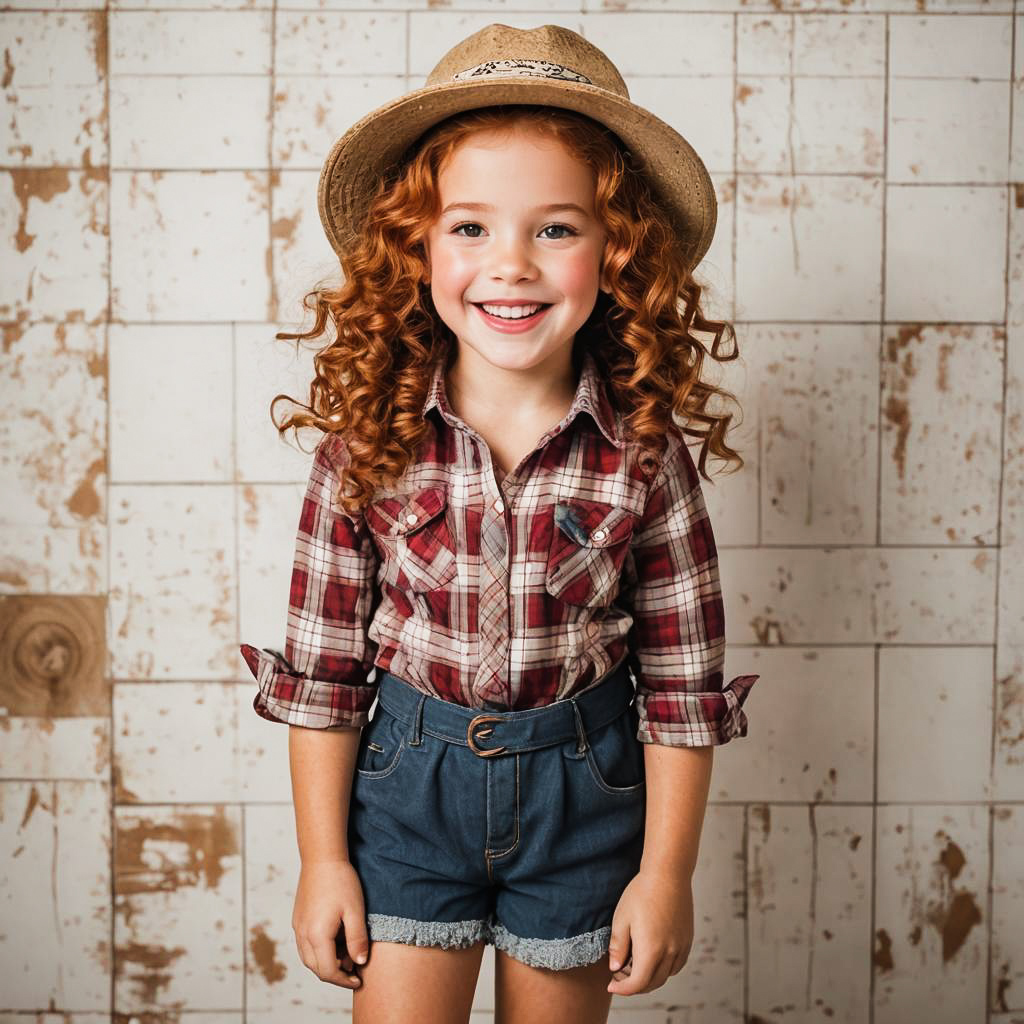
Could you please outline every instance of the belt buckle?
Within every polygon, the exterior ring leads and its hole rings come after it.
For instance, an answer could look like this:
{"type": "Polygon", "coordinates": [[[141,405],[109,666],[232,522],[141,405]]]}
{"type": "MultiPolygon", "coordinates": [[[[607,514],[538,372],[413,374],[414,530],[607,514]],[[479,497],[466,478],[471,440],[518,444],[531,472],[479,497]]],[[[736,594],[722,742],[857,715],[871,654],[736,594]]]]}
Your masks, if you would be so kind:
{"type": "Polygon", "coordinates": [[[471,750],[480,757],[490,757],[501,753],[507,748],[503,746],[494,748],[481,748],[476,745],[474,731],[477,726],[493,722],[498,722],[502,720],[501,716],[479,714],[475,716],[467,726],[467,742],[471,750]]]}

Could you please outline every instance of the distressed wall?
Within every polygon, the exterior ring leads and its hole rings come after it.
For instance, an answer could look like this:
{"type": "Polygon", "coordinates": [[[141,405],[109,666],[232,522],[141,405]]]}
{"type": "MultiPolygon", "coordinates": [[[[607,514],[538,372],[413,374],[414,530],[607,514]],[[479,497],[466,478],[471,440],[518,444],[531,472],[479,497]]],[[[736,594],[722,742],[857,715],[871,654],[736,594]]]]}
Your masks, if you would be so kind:
{"type": "MultiPolygon", "coordinates": [[[[272,336],[301,322],[301,294],[333,268],[314,205],[319,164],[337,135],[371,108],[417,85],[453,42],[493,20],[527,27],[554,21],[584,33],[618,62],[634,98],[677,127],[705,158],[719,192],[719,232],[699,272],[710,314],[736,320],[743,358],[722,379],[742,397],[745,419],[732,437],[748,466],[706,488],[720,547],[730,645],[727,674],[762,673],[747,705],[750,735],[718,751],[696,882],[697,937],[687,967],[656,993],[613,1000],[613,1020],[635,1024],[828,1021],[832,1024],[1009,1024],[1024,1021],[1024,185],[1023,20],[1012,0],[799,0],[503,4],[256,2],[57,3],[43,8],[26,1],[4,5],[1,294],[3,403],[0,409],[0,853],[4,898],[0,946],[0,1022],[324,1022],[350,1006],[348,994],[318,981],[298,960],[289,923],[297,867],[284,729],[251,712],[253,684],[236,650],[240,637],[282,643],[293,532],[309,458],[278,440],[266,412],[275,393],[302,394],[312,364],[272,336]]],[[[477,989],[475,1020],[493,1019],[491,951],[477,989]]]]}

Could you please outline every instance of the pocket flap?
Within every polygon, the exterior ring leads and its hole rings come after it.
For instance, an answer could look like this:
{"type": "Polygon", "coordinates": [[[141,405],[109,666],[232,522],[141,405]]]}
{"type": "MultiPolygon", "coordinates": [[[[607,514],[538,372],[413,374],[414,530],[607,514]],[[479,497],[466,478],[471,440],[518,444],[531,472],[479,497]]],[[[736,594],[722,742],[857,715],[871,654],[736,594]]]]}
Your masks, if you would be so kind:
{"type": "Polygon", "coordinates": [[[368,525],[377,534],[391,537],[406,536],[420,529],[443,512],[447,504],[447,489],[443,486],[432,486],[407,493],[383,498],[369,504],[364,513],[368,525]]]}
{"type": "Polygon", "coordinates": [[[620,543],[631,535],[637,521],[637,516],[624,507],[603,502],[590,501],[576,498],[566,503],[560,502],[555,505],[554,512],[555,523],[564,534],[582,547],[603,548],[620,543]]]}

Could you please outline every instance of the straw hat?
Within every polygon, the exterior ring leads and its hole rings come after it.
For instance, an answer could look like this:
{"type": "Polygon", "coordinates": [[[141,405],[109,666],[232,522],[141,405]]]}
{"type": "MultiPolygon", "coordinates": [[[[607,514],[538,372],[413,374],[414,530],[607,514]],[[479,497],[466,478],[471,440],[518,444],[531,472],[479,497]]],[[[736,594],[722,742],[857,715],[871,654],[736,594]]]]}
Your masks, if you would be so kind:
{"type": "Polygon", "coordinates": [[[330,149],[319,179],[318,208],[329,241],[340,257],[352,248],[373,193],[384,172],[430,127],[456,113],[493,104],[541,104],[581,112],[611,129],[642,162],[648,178],[675,226],[680,246],[690,270],[700,262],[713,238],[718,213],[714,188],[707,169],[691,145],[669,125],[629,99],[627,87],[616,67],[602,51],[574,31],[552,24],[526,30],[493,23],[461,41],[441,58],[421,87],[379,107],[354,124],[330,149]]]}

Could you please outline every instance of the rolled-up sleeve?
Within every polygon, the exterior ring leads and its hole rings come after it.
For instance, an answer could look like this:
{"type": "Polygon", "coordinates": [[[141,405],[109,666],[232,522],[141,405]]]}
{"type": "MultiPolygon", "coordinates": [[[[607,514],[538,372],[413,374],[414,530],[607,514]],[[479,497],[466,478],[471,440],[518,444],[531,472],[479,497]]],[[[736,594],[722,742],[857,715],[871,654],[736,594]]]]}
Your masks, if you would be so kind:
{"type": "Polygon", "coordinates": [[[351,519],[335,503],[342,468],[348,458],[343,440],[329,433],[317,444],[299,518],[291,577],[284,652],[243,643],[238,648],[259,686],[252,704],[258,715],[270,721],[317,729],[365,726],[377,686],[367,682],[378,646],[366,635],[380,597],[377,582],[378,554],[361,515],[351,519]]]}
{"type": "Polygon", "coordinates": [[[725,622],[716,544],[695,465],[681,434],[672,433],[660,469],[651,484],[644,512],[630,545],[635,576],[620,598],[634,616],[629,635],[630,665],[637,682],[636,706],[639,713],[638,741],[670,746],[715,746],[747,734],[747,719],[742,706],[759,674],[740,675],[724,686],[725,622]]]}

